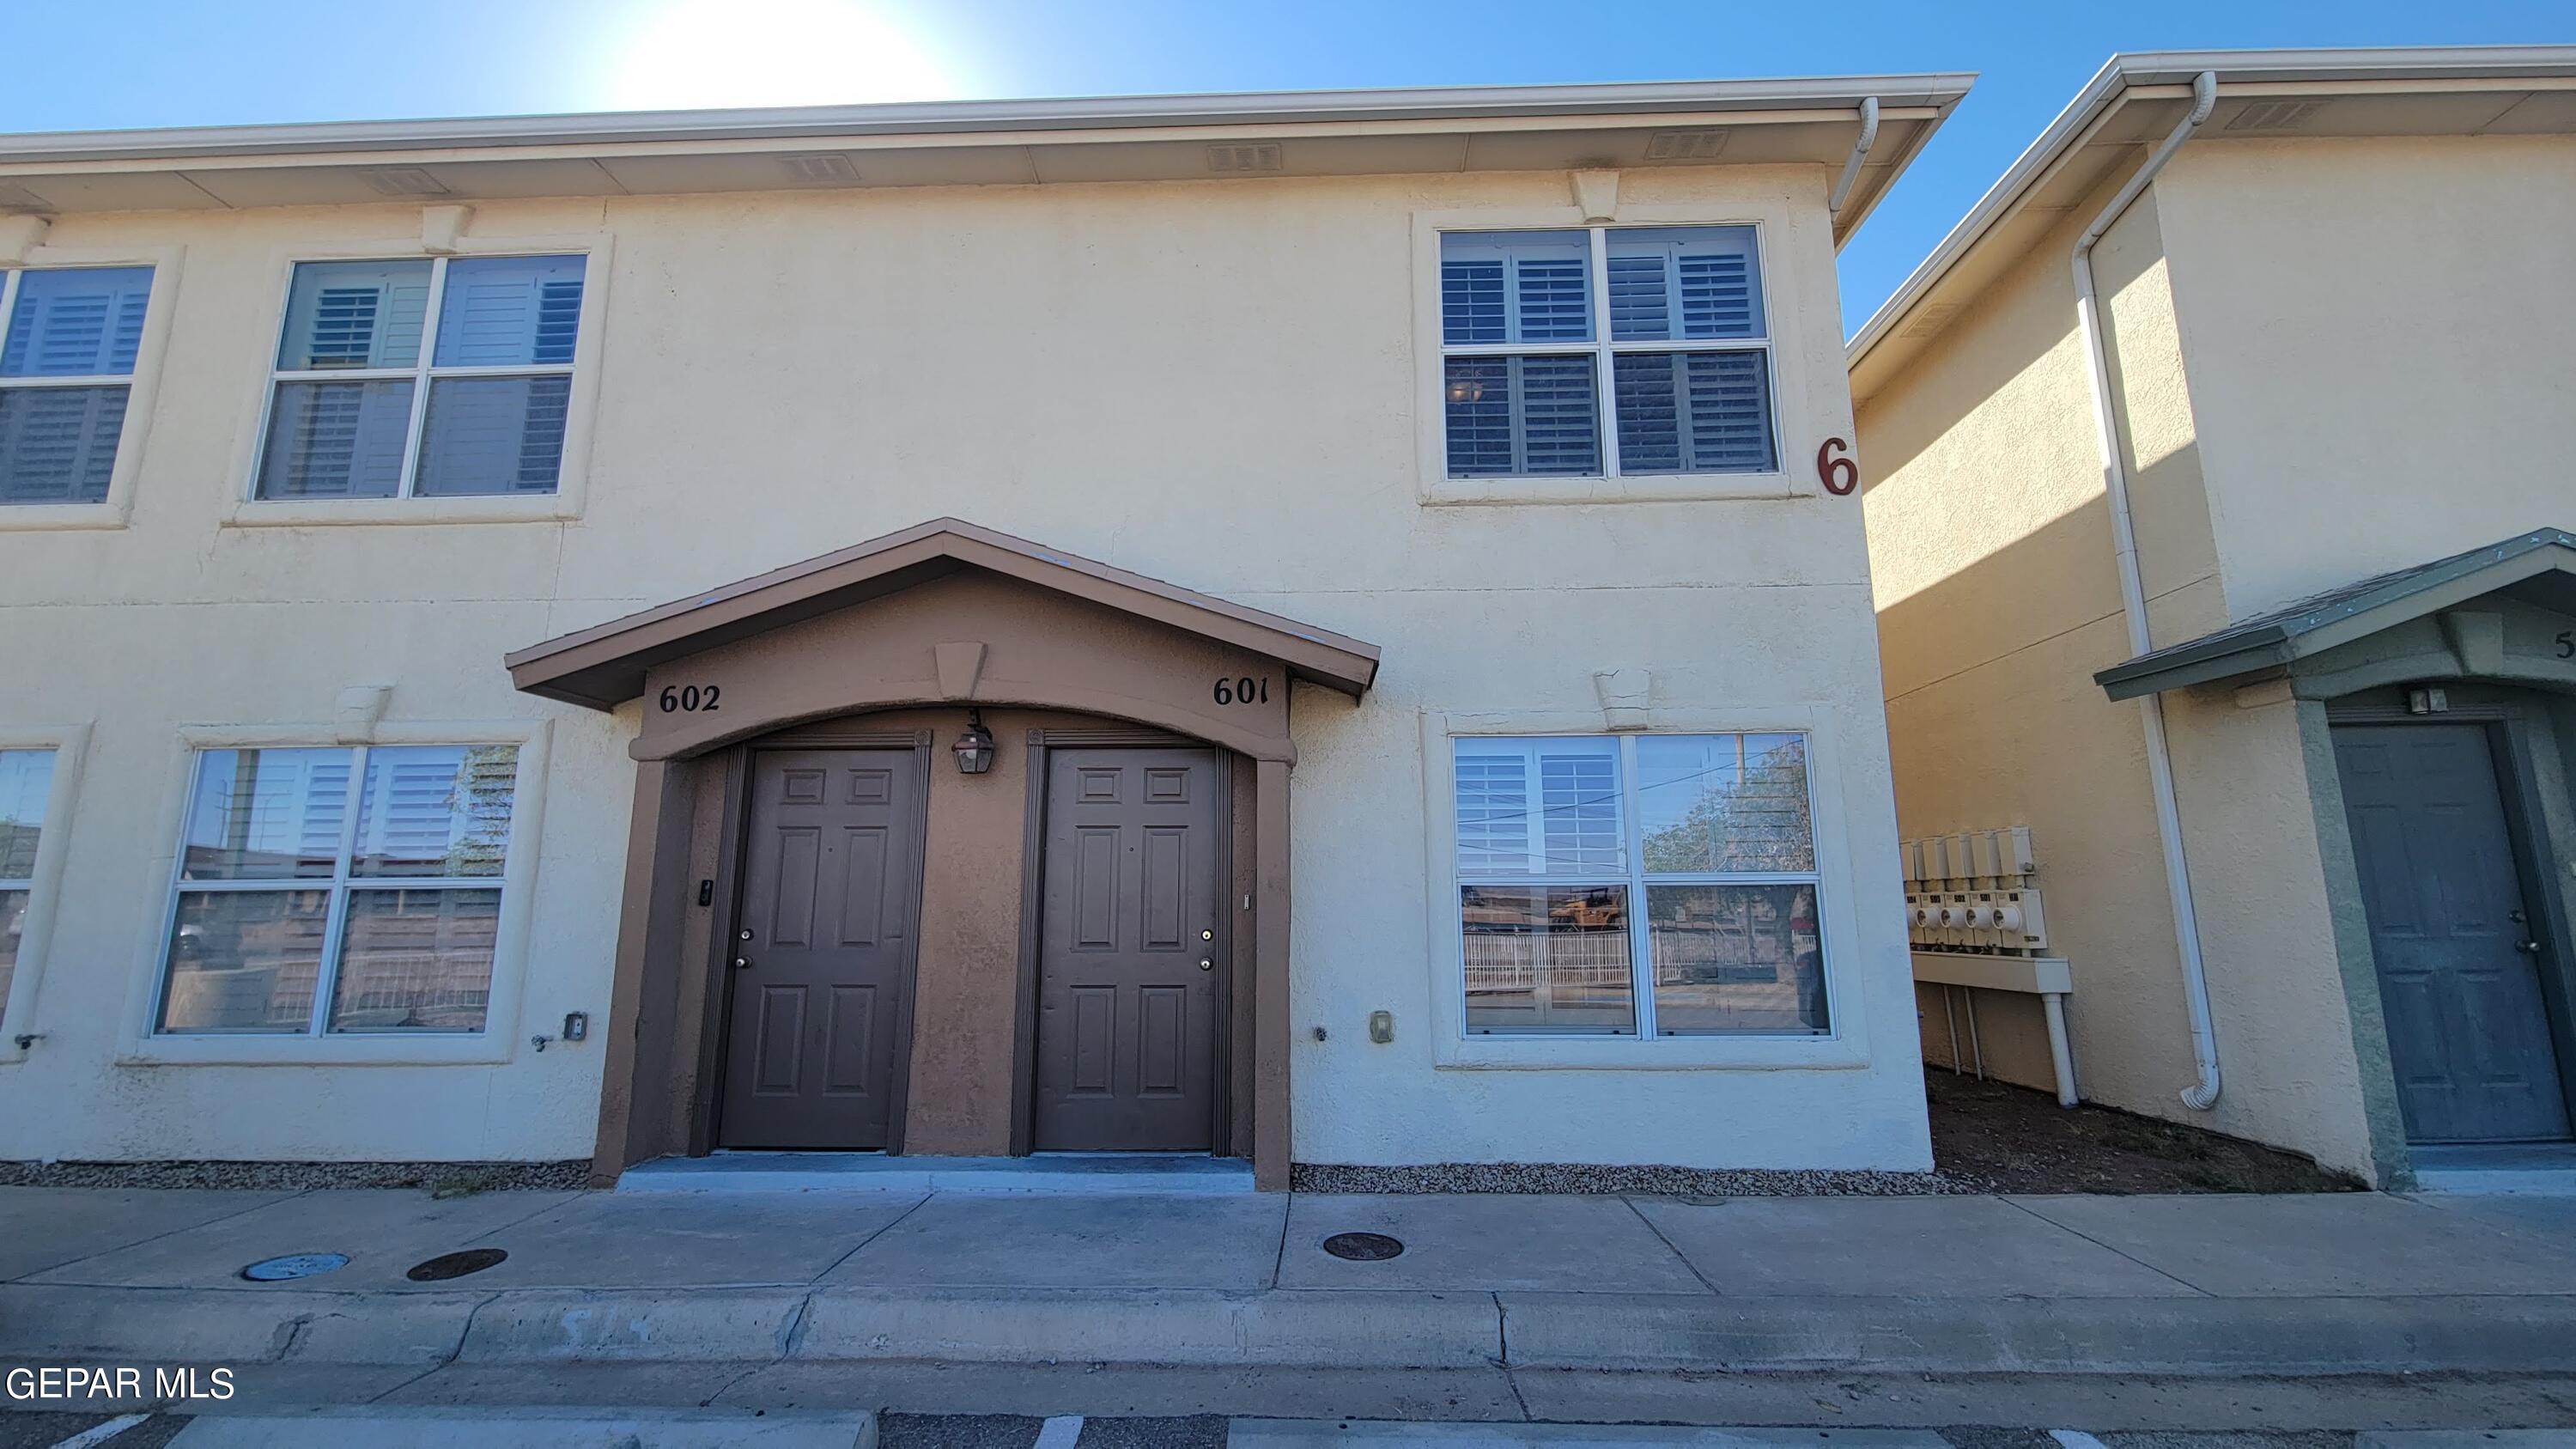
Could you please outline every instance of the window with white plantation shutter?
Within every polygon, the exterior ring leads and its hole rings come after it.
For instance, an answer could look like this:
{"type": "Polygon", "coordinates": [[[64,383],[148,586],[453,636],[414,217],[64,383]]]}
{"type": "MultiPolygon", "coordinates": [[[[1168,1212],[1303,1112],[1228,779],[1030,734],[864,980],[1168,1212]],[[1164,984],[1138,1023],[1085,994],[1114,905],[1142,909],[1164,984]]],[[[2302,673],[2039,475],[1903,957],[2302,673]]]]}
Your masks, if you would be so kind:
{"type": "Polygon", "coordinates": [[[587,259],[576,255],[299,263],[289,301],[255,493],[263,499],[548,494],[559,487],[587,259]]]}
{"type": "Polygon", "coordinates": [[[1755,230],[1749,226],[1589,228],[1562,232],[1448,232],[1440,238],[1445,450],[1450,477],[1777,472],[1767,329],[1755,230]],[[1608,319],[1606,337],[1592,323],[1596,312],[1608,319]],[[1614,420],[1606,440],[1600,421],[1605,412],[1614,420]]]}
{"type": "Polygon", "coordinates": [[[0,504],[98,503],[108,496],[154,275],[150,267],[28,269],[0,273],[0,504]]]}
{"type": "Polygon", "coordinates": [[[1457,737],[1452,740],[1456,826],[1456,878],[1467,1035],[1672,1037],[1732,1034],[1821,1035],[1830,1030],[1807,738],[1797,733],[1567,737],[1457,737]]]}
{"type": "Polygon", "coordinates": [[[0,749],[0,1014],[5,1012],[36,893],[36,865],[54,773],[53,749],[0,749]]]}
{"type": "Polygon", "coordinates": [[[519,755],[511,744],[209,750],[198,756],[173,897],[155,1030],[161,1033],[477,1032],[486,1022],[519,755]]]}

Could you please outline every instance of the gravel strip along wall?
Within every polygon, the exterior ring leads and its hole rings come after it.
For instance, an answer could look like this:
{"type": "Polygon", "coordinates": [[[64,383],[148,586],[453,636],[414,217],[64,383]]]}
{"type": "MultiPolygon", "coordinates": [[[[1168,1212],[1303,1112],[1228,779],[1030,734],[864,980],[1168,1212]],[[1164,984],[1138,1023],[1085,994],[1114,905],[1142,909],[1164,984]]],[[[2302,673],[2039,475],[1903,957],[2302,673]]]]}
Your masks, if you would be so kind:
{"type": "MultiPolygon", "coordinates": [[[[1957,1174],[1868,1171],[1721,1170],[1677,1167],[1531,1163],[1457,1163],[1398,1166],[1299,1164],[1293,1169],[1292,1190],[1310,1193],[1446,1194],[1451,1193],[1572,1194],[1643,1194],[1681,1196],[1895,1196],[1975,1194],[1995,1190],[1978,1179],[1957,1174]]],[[[360,1188],[423,1188],[444,1196],[486,1191],[578,1189],[588,1185],[590,1165],[586,1160],[535,1163],[109,1162],[0,1162],[0,1185],[132,1189],[243,1189],[281,1191],[360,1188]]]]}
{"type": "Polygon", "coordinates": [[[425,1188],[443,1196],[487,1191],[576,1189],[588,1185],[591,1164],[584,1159],[548,1162],[262,1162],[222,1161],[102,1162],[0,1162],[0,1186],[142,1189],[244,1189],[274,1191],[362,1188],[425,1188]]]}
{"type": "Polygon", "coordinates": [[[1887,1196],[1976,1194],[1992,1190],[1978,1181],[1952,1174],[1877,1171],[1705,1169],[1665,1166],[1595,1165],[1551,1163],[1457,1163],[1402,1166],[1299,1164],[1292,1169],[1292,1190],[1315,1193],[1398,1193],[1644,1194],[1682,1196],[1887,1196]]]}

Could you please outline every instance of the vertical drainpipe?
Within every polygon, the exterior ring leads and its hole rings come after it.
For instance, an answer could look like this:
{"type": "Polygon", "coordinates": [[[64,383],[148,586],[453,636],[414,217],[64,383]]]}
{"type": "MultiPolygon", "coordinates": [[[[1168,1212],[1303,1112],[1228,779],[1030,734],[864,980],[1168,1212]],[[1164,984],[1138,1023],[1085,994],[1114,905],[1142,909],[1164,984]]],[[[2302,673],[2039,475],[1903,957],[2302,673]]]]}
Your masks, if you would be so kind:
{"type": "MultiPolygon", "coordinates": [[[[2125,472],[2120,453],[2116,407],[2109,381],[2104,336],[2091,261],[2093,247],[2211,113],[2217,88],[2214,71],[2203,71],[2192,80],[2192,109],[2098,215],[2076,243],[2071,260],[2123,604],[2131,656],[2148,653],[2152,645],[2125,472]]],[[[2140,697],[2146,751],[2164,867],[2185,989],[2198,1080],[2178,1094],[2184,1105],[2199,1112],[2212,1108],[2221,1093],[2221,1077],[2195,907],[2182,838],[2160,692],[2140,697]]]]}
{"type": "Polygon", "coordinates": [[[1875,146],[1879,129],[1880,101],[1875,97],[1863,98],[1859,109],[1860,131],[1853,151],[1829,192],[1828,203],[1829,216],[1839,212],[1857,178],[1864,160],[1875,146]]]}

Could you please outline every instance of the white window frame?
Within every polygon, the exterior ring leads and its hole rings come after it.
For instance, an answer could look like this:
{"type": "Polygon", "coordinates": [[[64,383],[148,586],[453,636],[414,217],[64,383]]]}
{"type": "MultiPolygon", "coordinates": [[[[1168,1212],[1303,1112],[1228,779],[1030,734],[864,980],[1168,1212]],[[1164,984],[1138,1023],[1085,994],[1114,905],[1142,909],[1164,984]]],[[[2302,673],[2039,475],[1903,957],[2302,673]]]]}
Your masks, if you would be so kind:
{"type": "MultiPolygon", "coordinates": [[[[1594,220],[1576,206],[1422,210],[1413,214],[1418,501],[1427,506],[1705,501],[1822,496],[1814,481],[1794,467],[1807,370],[1795,350],[1805,344],[1804,297],[1783,239],[1799,234],[1799,221],[1788,198],[1780,196],[1737,210],[1622,202],[1611,221],[1594,220]],[[1695,352],[1763,350],[1774,455],[1774,469],[1761,472],[1620,473],[1618,466],[1614,352],[1695,352]],[[1593,355],[1603,471],[1597,474],[1448,476],[1444,363],[1451,356],[1532,355],[1593,355]],[[1607,232],[1666,228],[1741,227],[1753,229],[1764,324],[1762,337],[1614,343],[1609,336],[1607,232]],[[1590,235],[1589,272],[1594,337],[1586,342],[1447,344],[1442,314],[1441,236],[1452,232],[1585,232],[1590,235]]],[[[1840,349],[1832,358],[1840,379],[1840,349]]]]}
{"type": "MultiPolygon", "coordinates": [[[[1795,704],[1704,709],[1654,708],[1640,730],[1609,730],[1600,711],[1424,712],[1420,739],[1425,787],[1427,916],[1434,1065],[1443,1069],[1555,1070],[1864,1069],[1870,1065],[1862,928],[1852,906],[1855,884],[1846,811],[1839,784],[1839,732],[1830,707],[1795,704]],[[1829,1011],[1827,1033],[1739,1032],[1652,1036],[1651,991],[1639,1000],[1636,1033],[1468,1033],[1459,884],[1543,884],[1552,878],[1467,880],[1458,872],[1454,741],[1466,737],[1625,737],[1631,735],[1805,734],[1815,869],[1796,873],[1718,873],[1707,878],[1733,883],[1794,880],[1817,887],[1819,944],[1829,1011]]],[[[1652,975],[1643,896],[1631,904],[1632,961],[1641,980],[1652,975]]],[[[1642,865],[1638,818],[1631,809],[1626,824],[1632,874],[1642,865]]],[[[1634,792],[1633,747],[1622,744],[1623,794],[1634,792]]],[[[1703,876],[1655,876],[1655,884],[1691,884],[1703,876]]]]}
{"type": "MultiPolygon", "coordinates": [[[[1610,873],[1554,872],[1516,876],[1468,874],[1459,868],[1453,848],[1449,876],[1451,901],[1466,887],[1586,888],[1613,884],[1626,890],[1632,1000],[1631,1031],[1473,1031],[1476,1036],[1526,1040],[1577,1037],[1633,1040],[1658,1038],[1648,893],[1654,886],[1804,884],[1816,890],[1820,919],[1824,892],[1819,871],[1650,873],[1646,870],[1636,742],[1643,737],[1703,738],[1744,736],[1752,733],[1798,734],[1811,761],[1814,747],[1804,731],[1649,731],[1610,733],[1596,728],[1588,733],[1565,735],[1468,735],[1451,737],[1453,768],[1456,742],[1472,738],[1606,741],[1613,746],[1619,784],[1624,871],[1614,878],[1610,873]]],[[[1529,813],[1533,851],[1543,852],[1544,807],[1538,798],[1539,776],[1532,771],[1529,813]]],[[[1785,1030],[1694,1034],[1690,1036],[1791,1036],[1808,1039],[1831,1033],[1785,1030]]],[[[1813,853],[1814,770],[1808,767],[1808,809],[1813,853]]],[[[1826,991],[1829,1028],[1835,1005],[1829,980],[1826,991]]],[[[1455,829],[1454,795],[1451,810],[1455,829]]]]}
{"type": "Polygon", "coordinates": [[[149,267],[153,274],[142,332],[132,370],[128,374],[20,379],[15,386],[126,386],[129,396],[104,501],[0,505],[0,531],[122,528],[127,525],[153,419],[170,331],[184,248],[175,246],[142,248],[74,248],[35,245],[20,258],[0,257],[0,326],[15,306],[20,276],[26,272],[71,269],[149,267]]]}
{"type": "Polygon", "coordinates": [[[17,1041],[22,1036],[40,1038],[48,1034],[35,1013],[50,945],[91,724],[0,728],[0,750],[49,750],[55,757],[36,856],[29,878],[7,882],[9,889],[27,888],[30,898],[12,982],[0,1007],[0,1066],[23,1061],[30,1052],[17,1041]]]}
{"type": "Polygon", "coordinates": [[[600,388],[601,356],[613,238],[604,232],[559,236],[462,237],[433,250],[416,237],[283,249],[271,254],[273,324],[262,339],[254,426],[243,441],[237,467],[238,487],[226,527],[409,524],[565,521],[582,516],[600,388]],[[490,494],[425,497],[414,492],[431,378],[567,374],[571,380],[556,490],[546,494],[490,494]],[[381,498],[266,499],[257,494],[274,404],[281,383],[363,380],[411,380],[415,389],[398,494],[381,498]],[[438,310],[443,302],[447,263],[456,258],[558,256],[583,258],[583,293],[572,363],[455,367],[434,366],[438,310]],[[345,261],[400,262],[430,260],[433,270],[420,354],[412,368],[283,370],[278,365],[297,264],[345,261]]]}
{"type": "MultiPolygon", "coordinates": [[[[356,738],[326,724],[272,726],[199,726],[183,729],[163,826],[168,855],[157,862],[166,886],[164,909],[151,917],[154,928],[144,946],[120,1064],[421,1065],[504,1062],[514,1057],[536,877],[550,726],[544,719],[475,722],[387,722],[356,738]],[[184,881],[185,837],[202,755],[210,751],[271,748],[362,748],[406,745],[459,746],[512,745],[518,750],[511,823],[500,876],[472,878],[382,878],[389,885],[502,891],[485,1023],[479,1032],[329,1032],[329,996],[337,977],[338,923],[345,914],[346,886],[373,887],[379,878],[347,878],[348,833],[357,827],[354,795],[333,877],[251,882],[184,881]],[[301,1032],[159,1032],[171,937],[182,892],[225,890],[333,889],[313,1017],[301,1032]]],[[[353,758],[352,791],[363,787],[363,758],[353,758]]]]}

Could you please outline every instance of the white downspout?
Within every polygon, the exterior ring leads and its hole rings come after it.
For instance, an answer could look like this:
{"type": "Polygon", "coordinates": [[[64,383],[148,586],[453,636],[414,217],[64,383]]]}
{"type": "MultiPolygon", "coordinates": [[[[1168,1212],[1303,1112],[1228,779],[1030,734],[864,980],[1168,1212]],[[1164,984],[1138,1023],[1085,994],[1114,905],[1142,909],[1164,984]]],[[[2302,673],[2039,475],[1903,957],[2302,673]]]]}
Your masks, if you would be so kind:
{"type": "Polygon", "coordinates": [[[1859,110],[1861,127],[1854,149],[1830,190],[1828,200],[1828,214],[1838,213],[1857,178],[1864,160],[1874,148],[1879,130],[1880,101],[1875,97],[1866,97],[1861,103],[1859,110]]]}
{"type": "MultiPolygon", "coordinates": [[[[2204,70],[2192,80],[2192,109],[2091,223],[2076,243],[2071,260],[2125,617],[2132,657],[2150,651],[2152,643],[2115,412],[2091,258],[2094,246],[2210,114],[2216,97],[2216,73],[2204,70]]],[[[2221,1077],[2193,895],[2180,827],[2160,694],[2151,692],[2141,697],[2146,753],[2173,922],[2177,937],[2198,1079],[2179,1096],[2191,1110],[2209,1110],[2221,1094],[2221,1077]]]]}

